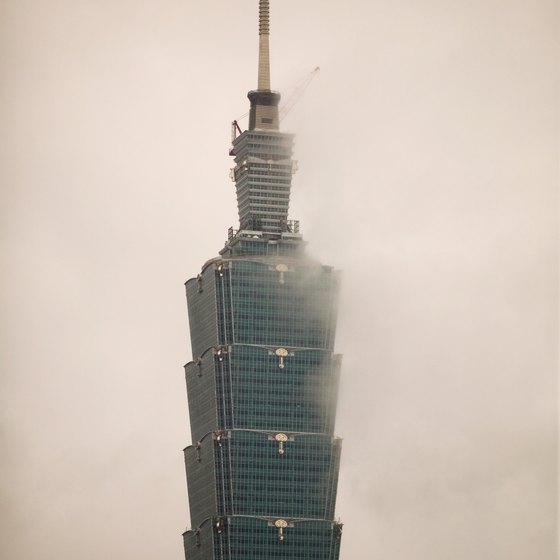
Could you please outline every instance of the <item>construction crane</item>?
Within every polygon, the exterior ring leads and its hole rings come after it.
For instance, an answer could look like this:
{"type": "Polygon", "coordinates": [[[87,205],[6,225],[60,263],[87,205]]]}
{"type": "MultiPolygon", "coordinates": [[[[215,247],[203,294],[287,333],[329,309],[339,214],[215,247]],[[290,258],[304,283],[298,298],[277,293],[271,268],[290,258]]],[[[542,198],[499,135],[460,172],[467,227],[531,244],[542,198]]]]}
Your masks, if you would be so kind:
{"type": "MultiPolygon", "coordinates": [[[[303,81],[299,83],[283,105],[279,108],[279,119],[281,122],[294,106],[305,91],[313,79],[319,72],[321,68],[317,67],[308,74],[303,81]]],[[[238,123],[238,121],[250,114],[248,112],[232,122],[231,127],[231,142],[233,143],[237,137],[237,135],[243,133],[238,123]]],[[[230,155],[234,155],[233,146],[230,150],[230,155]]]]}
{"type": "Polygon", "coordinates": [[[242,132],[237,120],[233,120],[231,126],[231,141],[233,145],[233,143],[237,136],[237,133],[241,134],[242,132]]]}
{"type": "Polygon", "coordinates": [[[303,81],[297,86],[293,92],[288,98],[286,102],[280,107],[279,112],[279,119],[281,122],[290,111],[297,102],[301,96],[307,88],[315,76],[319,73],[320,69],[318,66],[313,71],[309,73],[303,81]]]}

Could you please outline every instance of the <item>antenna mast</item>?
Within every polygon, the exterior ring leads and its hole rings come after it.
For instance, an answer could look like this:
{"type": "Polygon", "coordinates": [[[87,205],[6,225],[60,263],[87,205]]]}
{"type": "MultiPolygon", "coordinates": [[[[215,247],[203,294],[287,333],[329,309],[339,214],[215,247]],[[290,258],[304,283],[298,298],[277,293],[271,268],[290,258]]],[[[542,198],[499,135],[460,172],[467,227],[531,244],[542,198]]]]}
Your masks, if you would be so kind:
{"type": "Polygon", "coordinates": [[[259,5],[259,54],[258,77],[258,90],[270,90],[270,49],[269,45],[270,29],[270,5],[269,0],[260,0],[259,5]]]}
{"type": "Polygon", "coordinates": [[[251,103],[251,107],[249,121],[249,129],[279,130],[278,106],[280,99],[280,93],[271,90],[270,73],[270,48],[269,44],[270,32],[270,0],[259,0],[259,52],[258,75],[258,89],[248,92],[248,97],[251,103]]]}

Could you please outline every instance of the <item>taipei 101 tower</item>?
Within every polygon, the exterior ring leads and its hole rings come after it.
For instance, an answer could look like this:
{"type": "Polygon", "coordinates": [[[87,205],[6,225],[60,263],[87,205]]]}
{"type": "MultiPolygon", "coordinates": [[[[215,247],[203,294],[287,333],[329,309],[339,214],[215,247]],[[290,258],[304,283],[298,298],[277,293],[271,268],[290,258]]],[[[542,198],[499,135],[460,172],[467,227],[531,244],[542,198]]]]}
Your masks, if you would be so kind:
{"type": "Polygon", "coordinates": [[[218,256],[206,262],[197,276],[186,282],[193,360],[185,366],[192,439],[194,443],[184,450],[192,528],[183,534],[186,560],[339,560],[342,525],[334,519],[341,446],[341,440],[333,435],[341,357],[333,352],[334,345],[339,274],[307,256],[298,222],[288,220],[291,181],[297,165],[292,158],[293,135],[279,131],[279,93],[271,90],[269,54],[269,0],[259,0],[259,45],[258,88],[248,93],[250,104],[249,129],[235,137],[231,151],[235,164],[232,173],[237,195],[239,229],[229,228],[227,243],[218,256]]]}

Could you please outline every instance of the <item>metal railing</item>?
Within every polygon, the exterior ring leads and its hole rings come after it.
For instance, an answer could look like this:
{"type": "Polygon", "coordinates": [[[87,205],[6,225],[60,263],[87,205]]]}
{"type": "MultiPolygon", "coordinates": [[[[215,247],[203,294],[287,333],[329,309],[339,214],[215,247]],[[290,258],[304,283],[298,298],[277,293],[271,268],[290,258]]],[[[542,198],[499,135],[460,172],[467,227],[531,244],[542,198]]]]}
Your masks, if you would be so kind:
{"type": "Polygon", "coordinates": [[[273,234],[277,235],[283,233],[300,234],[300,224],[299,220],[288,220],[283,223],[278,223],[278,229],[275,228],[270,230],[263,229],[259,219],[258,223],[254,223],[239,229],[234,229],[233,226],[228,228],[228,242],[232,241],[241,231],[252,231],[261,232],[265,234],[273,234]]]}

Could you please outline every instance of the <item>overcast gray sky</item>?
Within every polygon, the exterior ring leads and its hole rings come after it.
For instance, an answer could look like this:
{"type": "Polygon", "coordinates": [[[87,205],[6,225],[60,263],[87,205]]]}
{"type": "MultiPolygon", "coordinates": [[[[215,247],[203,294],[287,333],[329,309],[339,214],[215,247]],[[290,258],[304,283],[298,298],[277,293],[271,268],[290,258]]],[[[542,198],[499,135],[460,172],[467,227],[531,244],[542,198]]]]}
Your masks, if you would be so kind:
{"type": "MultiPolygon", "coordinates": [[[[288,92],[318,65],[322,70],[284,122],[284,129],[296,132],[299,165],[290,214],[301,221],[311,254],[344,271],[337,349],[345,354],[337,431],[345,439],[337,511],[345,525],[341,560],[388,558],[398,560],[553,560],[557,555],[557,431],[559,95],[560,6],[554,0],[347,0],[272,1],[272,87],[288,92]]],[[[230,121],[248,111],[246,92],[257,85],[257,0],[5,0],[0,2],[1,292],[2,440],[0,557],[7,560],[182,559],[181,531],[189,524],[181,448],[190,443],[182,364],[191,359],[183,283],[223,246],[228,226],[238,223],[228,150],[230,121]]]]}

